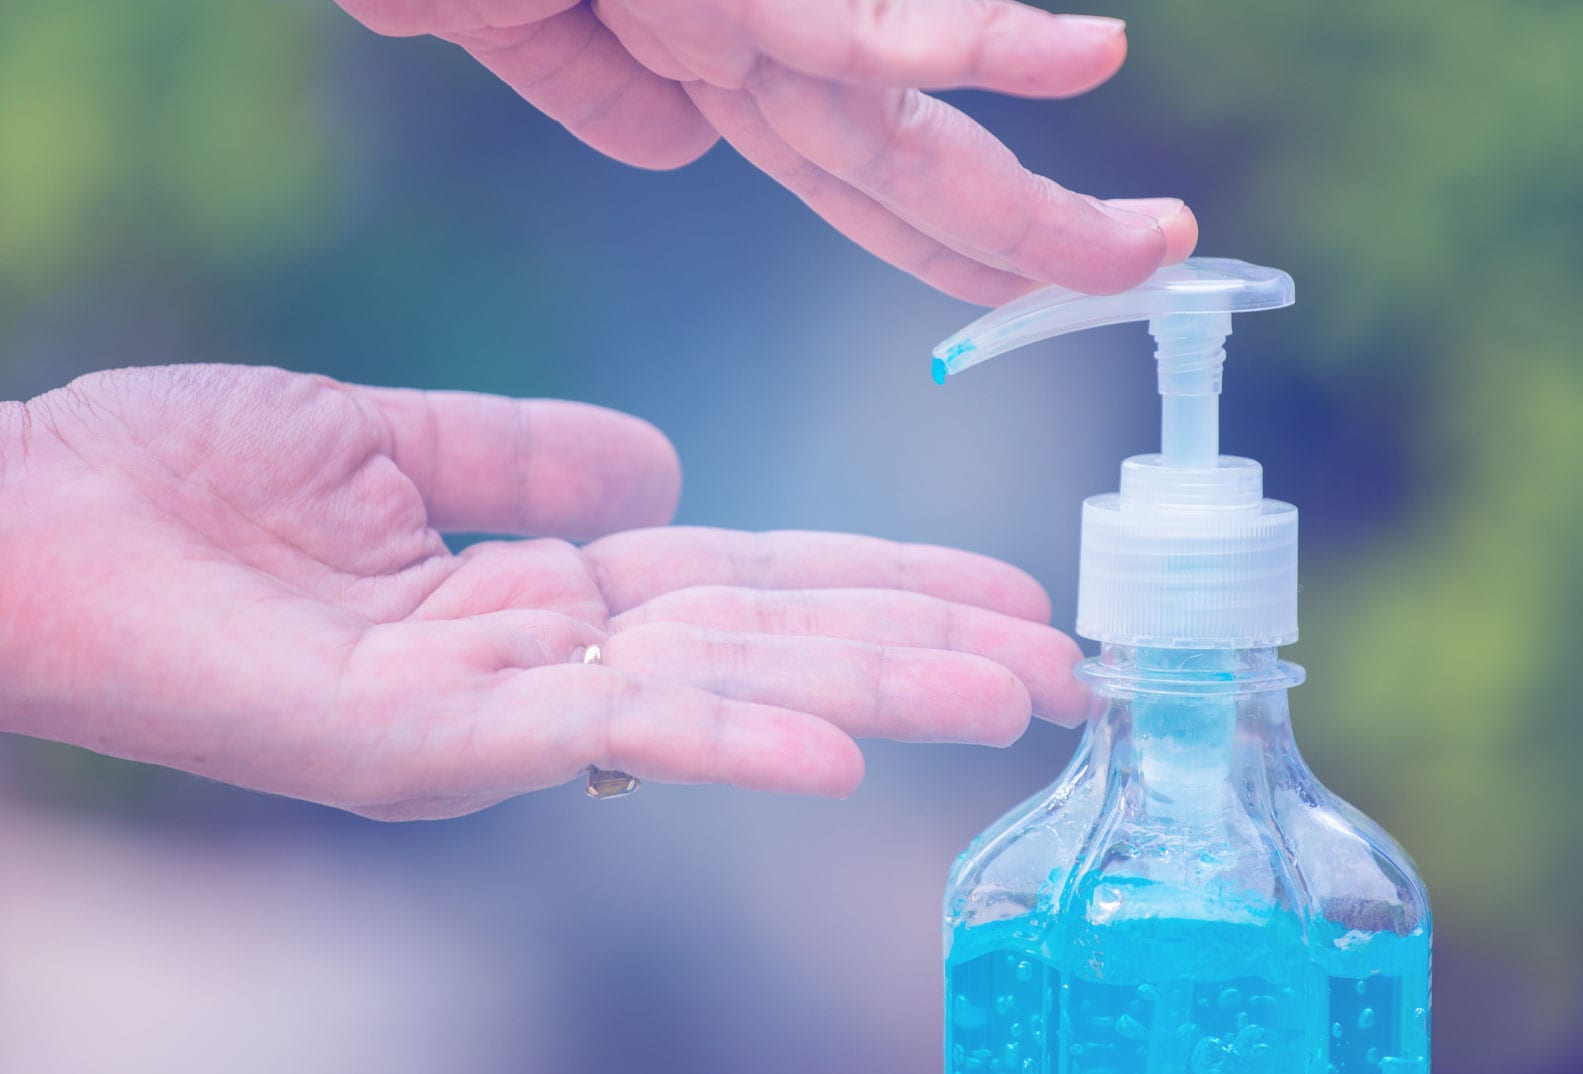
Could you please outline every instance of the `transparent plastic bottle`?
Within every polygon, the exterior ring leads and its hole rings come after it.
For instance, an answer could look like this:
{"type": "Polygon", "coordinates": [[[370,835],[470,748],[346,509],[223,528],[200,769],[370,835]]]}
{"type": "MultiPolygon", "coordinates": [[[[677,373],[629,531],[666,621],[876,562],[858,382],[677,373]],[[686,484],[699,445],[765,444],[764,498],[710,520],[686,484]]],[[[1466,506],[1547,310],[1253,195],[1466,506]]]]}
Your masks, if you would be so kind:
{"type": "Polygon", "coordinates": [[[1025,803],[977,838],[956,863],[946,897],[947,1006],[946,1054],[948,1071],[1056,1071],[1048,1057],[1059,1050],[1062,976],[1058,950],[1046,926],[1102,808],[1109,761],[1109,736],[1103,731],[1087,734],[1059,779],[1044,793],[1025,803]]]}
{"type": "Polygon", "coordinates": [[[1217,393],[1229,313],[1290,303],[1290,279],[1240,262],[1204,261],[1170,269],[1133,294],[1096,299],[1051,290],[989,315],[937,351],[936,375],[1036,338],[1108,321],[1154,318],[1167,416],[1166,453],[1127,461],[1120,494],[1086,503],[1078,632],[1102,642],[1101,655],[1082,666],[1094,705],[1081,746],[1056,784],[984,832],[955,864],[945,898],[946,1071],[961,1074],[1428,1074],[1430,920],[1427,896],[1406,855],[1382,830],[1322,787],[1303,761],[1292,737],[1286,693],[1304,674],[1276,654],[1296,634],[1296,511],[1263,498],[1257,463],[1218,456],[1206,384],[1217,393]]]}
{"type": "Polygon", "coordinates": [[[1064,1074],[1222,1071],[1417,1074],[1428,1070],[1430,923],[1427,897],[1406,856],[1382,831],[1324,788],[1307,768],[1293,742],[1285,693],[1303,674],[1269,649],[1194,651],[1109,647],[1082,669],[1094,692],[1095,709],[1078,752],[1049,792],[1014,811],[973,844],[953,869],[946,899],[947,1071],[1064,1074]]]}

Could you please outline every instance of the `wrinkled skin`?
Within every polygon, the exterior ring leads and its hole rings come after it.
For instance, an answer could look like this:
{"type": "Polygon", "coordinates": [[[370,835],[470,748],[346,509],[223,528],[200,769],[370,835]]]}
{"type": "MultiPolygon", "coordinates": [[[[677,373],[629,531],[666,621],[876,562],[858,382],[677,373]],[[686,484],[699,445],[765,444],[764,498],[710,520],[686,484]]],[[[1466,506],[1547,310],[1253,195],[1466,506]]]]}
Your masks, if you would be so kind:
{"type": "Polygon", "coordinates": [[[1023,731],[1032,711],[1074,723],[1085,702],[1070,674],[1077,648],[1046,624],[1049,603],[1038,584],[1014,568],[968,553],[831,534],[757,534],[665,527],[679,495],[679,463],[664,436],[640,420],[581,404],[356,387],[271,369],[192,366],[97,373],[25,405],[0,403],[0,727],[389,819],[452,816],[577,777],[591,763],[648,778],[844,796],[862,779],[855,735],[1007,744],[1023,731]],[[453,556],[439,535],[448,530],[541,535],[539,540],[487,540],[453,556]],[[579,657],[597,643],[604,663],[587,666],[579,657]]]}
{"type": "Polygon", "coordinates": [[[674,168],[697,158],[721,137],[858,244],[948,294],[994,306],[1039,285],[1053,283],[1097,294],[1122,291],[1192,252],[1198,235],[1194,215],[1175,198],[1101,200],[1072,192],[1028,170],[983,127],[923,90],[970,87],[1029,97],[1060,98],[1084,92],[1111,77],[1126,56],[1125,28],[1119,20],[1056,15],[1007,0],[487,0],[338,0],[347,11],[378,32],[399,35],[432,34],[459,45],[534,105],[587,144],[624,162],[651,168],[674,168]]]}

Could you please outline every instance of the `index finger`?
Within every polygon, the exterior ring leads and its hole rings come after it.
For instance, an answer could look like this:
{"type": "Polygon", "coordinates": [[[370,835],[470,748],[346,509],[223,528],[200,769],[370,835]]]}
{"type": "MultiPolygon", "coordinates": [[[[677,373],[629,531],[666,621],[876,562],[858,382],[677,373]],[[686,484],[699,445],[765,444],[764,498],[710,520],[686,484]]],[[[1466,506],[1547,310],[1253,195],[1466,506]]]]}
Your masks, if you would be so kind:
{"type": "Polygon", "coordinates": [[[754,533],[694,527],[670,527],[618,533],[591,543],[583,550],[593,564],[612,617],[668,592],[699,586],[731,586],[765,590],[882,588],[918,593],[1042,623],[1050,621],[1051,609],[1048,596],[1038,581],[1016,567],[983,555],[938,546],[902,543],[856,535],[792,531],[754,533]]]}
{"type": "Polygon", "coordinates": [[[750,89],[765,120],[787,144],[824,170],[868,194],[914,225],[962,253],[1029,278],[1095,293],[1114,293],[1137,285],[1171,256],[1191,250],[1191,214],[1176,213],[1170,236],[1157,218],[1080,196],[1023,167],[1012,152],[979,124],[944,102],[917,91],[853,85],[806,76],[771,64],[750,89]]]}
{"type": "Polygon", "coordinates": [[[641,419],[596,406],[553,400],[523,400],[476,393],[352,387],[347,389],[374,407],[390,432],[389,454],[423,497],[430,525],[442,531],[473,531],[582,540],[624,528],[665,523],[675,510],[680,490],[680,465],[674,450],[661,432],[641,419]]]}
{"type": "Polygon", "coordinates": [[[979,88],[1015,95],[1049,98],[1083,93],[1112,76],[1126,56],[1125,22],[1114,18],[1052,14],[1013,0],[860,0],[842,3],[743,3],[742,30],[765,52],[786,65],[812,75],[852,81],[924,88],[979,88]]]}

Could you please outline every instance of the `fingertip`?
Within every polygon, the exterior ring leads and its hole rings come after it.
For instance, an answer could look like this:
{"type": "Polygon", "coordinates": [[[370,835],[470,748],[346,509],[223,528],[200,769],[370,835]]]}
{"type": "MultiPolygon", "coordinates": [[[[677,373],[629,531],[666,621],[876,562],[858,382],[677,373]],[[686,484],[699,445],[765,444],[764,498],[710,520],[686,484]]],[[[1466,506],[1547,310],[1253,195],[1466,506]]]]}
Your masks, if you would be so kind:
{"type": "Polygon", "coordinates": [[[1061,49],[1066,70],[1064,85],[1052,97],[1069,97],[1088,92],[1112,78],[1124,64],[1128,51],[1128,39],[1125,22],[1120,19],[1098,16],[1074,15],[1054,15],[1061,35],[1083,43],[1081,56],[1072,56],[1070,47],[1061,49]]]}
{"type": "Polygon", "coordinates": [[[1083,725],[1087,719],[1087,706],[1073,710],[1065,710],[1049,712],[1036,712],[1035,716],[1039,719],[1067,729],[1074,729],[1083,725]]]}
{"type": "Polygon", "coordinates": [[[985,579],[983,589],[971,597],[972,603],[1015,618],[1043,625],[1049,624],[1053,612],[1052,603],[1046,590],[1033,576],[1017,567],[996,561],[999,571],[985,579]]]}
{"type": "Polygon", "coordinates": [[[1161,220],[1162,229],[1166,235],[1167,247],[1164,264],[1175,264],[1189,257],[1196,248],[1199,232],[1195,214],[1184,202],[1175,214],[1161,220]]]}
{"type": "Polygon", "coordinates": [[[630,528],[666,525],[673,520],[678,509],[682,486],[682,464],[676,448],[663,431],[646,420],[628,415],[634,426],[634,436],[645,445],[642,450],[652,459],[651,470],[635,496],[637,519],[630,528]]]}
{"type": "Polygon", "coordinates": [[[670,439],[653,424],[639,417],[611,411],[613,422],[621,428],[606,449],[613,456],[611,473],[617,475],[619,487],[607,490],[608,500],[615,518],[601,532],[663,525],[672,521],[679,504],[682,476],[680,457],[670,439]],[[621,458],[635,461],[628,468],[618,468],[621,458]]]}
{"type": "Polygon", "coordinates": [[[1190,256],[1196,246],[1198,235],[1197,218],[1181,199],[1167,197],[1132,199],[1106,199],[1104,204],[1112,208],[1149,217],[1154,220],[1165,238],[1165,249],[1162,264],[1176,264],[1190,256]]]}
{"type": "Polygon", "coordinates": [[[1052,16],[1066,27],[1074,31],[1102,39],[1117,37],[1124,39],[1128,26],[1124,19],[1108,16],[1057,13],[1052,16]]]}
{"type": "Polygon", "coordinates": [[[1048,624],[1052,617],[1054,607],[1047,591],[1039,581],[1026,571],[1009,564],[1004,564],[1005,582],[991,596],[995,601],[994,606],[1015,617],[1042,624],[1048,624]]]}
{"type": "Polygon", "coordinates": [[[845,799],[855,793],[863,781],[866,770],[866,760],[857,742],[834,725],[826,724],[825,742],[820,743],[819,752],[823,755],[818,763],[810,766],[804,785],[795,789],[804,793],[822,797],[845,799]]]}
{"type": "Polygon", "coordinates": [[[1088,686],[1076,673],[1077,666],[1085,657],[1076,641],[1063,635],[1063,652],[1053,665],[1051,674],[1034,706],[1034,716],[1067,728],[1078,727],[1086,721],[1091,707],[1092,699],[1088,686]]]}
{"type": "Polygon", "coordinates": [[[583,541],[620,530],[663,525],[674,516],[680,497],[681,467],[676,450],[664,433],[642,418],[596,406],[568,401],[530,401],[528,475],[537,500],[532,504],[542,534],[583,541]]]}
{"type": "Polygon", "coordinates": [[[1002,680],[997,701],[982,740],[983,744],[1005,749],[1020,740],[1030,726],[1034,711],[1031,693],[1025,684],[1007,668],[999,667],[1002,680]]]}
{"type": "Polygon", "coordinates": [[[1020,677],[1031,695],[1033,716],[1070,726],[1081,720],[1087,708],[1087,688],[1076,676],[1076,666],[1084,658],[1080,647],[1071,637],[1053,627],[1024,631],[1022,642],[1014,647],[1007,646],[1005,663],[1020,677]]]}
{"type": "Polygon", "coordinates": [[[807,712],[744,702],[735,708],[737,716],[722,735],[737,774],[724,780],[746,789],[836,798],[849,797],[863,781],[865,760],[857,742],[839,727],[807,712]]]}
{"type": "Polygon", "coordinates": [[[1003,748],[1020,739],[1030,723],[1035,709],[1030,688],[1020,676],[992,653],[897,647],[884,647],[883,682],[892,688],[885,691],[882,718],[866,724],[856,734],[908,742],[969,744],[1003,748]]]}
{"type": "Polygon", "coordinates": [[[852,796],[860,787],[866,774],[866,760],[857,744],[848,739],[849,747],[848,751],[849,755],[832,773],[831,782],[833,789],[829,796],[844,800],[852,796]]]}
{"type": "Polygon", "coordinates": [[[672,171],[690,165],[708,153],[720,140],[719,134],[700,118],[690,131],[650,143],[642,144],[623,143],[613,149],[600,149],[607,154],[632,166],[653,171],[672,171]]]}
{"type": "Polygon", "coordinates": [[[700,159],[719,141],[719,135],[674,84],[667,84],[653,92],[647,106],[611,113],[607,119],[566,125],[577,138],[605,155],[631,166],[654,171],[676,170],[700,159]]]}
{"type": "Polygon", "coordinates": [[[1122,203],[1114,203],[1083,194],[1079,199],[1095,216],[1089,219],[1096,226],[1095,242],[1065,264],[1066,278],[1055,278],[1053,282],[1091,294],[1104,295],[1127,291],[1143,282],[1163,264],[1168,247],[1167,235],[1156,217],[1122,203]]]}
{"type": "Polygon", "coordinates": [[[1053,14],[1026,3],[895,5],[902,14],[870,17],[852,42],[849,30],[838,42],[827,35],[799,33],[802,44],[819,42],[824,48],[816,55],[786,39],[777,40],[781,60],[811,73],[851,80],[927,89],[973,87],[1030,98],[1057,99],[1085,93],[1114,76],[1128,53],[1124,21],[1112,18],[1053,14]]]}
{"type": "Polygon", "coordinates": [[[984,554],[934,545],[909,545],[905,565],[911,589],[1025,620],[1046,624],[1051,620],[1052,605],[1048,594],[1040,582],[1027,572],[1007,562],[984,554]]]}

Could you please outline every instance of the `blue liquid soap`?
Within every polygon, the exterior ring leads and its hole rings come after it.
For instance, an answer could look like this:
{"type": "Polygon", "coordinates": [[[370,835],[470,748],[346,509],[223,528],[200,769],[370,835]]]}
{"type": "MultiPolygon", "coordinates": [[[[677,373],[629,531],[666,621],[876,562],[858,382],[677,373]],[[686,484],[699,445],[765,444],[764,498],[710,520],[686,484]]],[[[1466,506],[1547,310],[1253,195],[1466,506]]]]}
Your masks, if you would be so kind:
{"type": "Polygon", "coordinates": [[[1059,1053],[1060,974],[1040,950],[1041,930],[1030,919],[1024,918],[963,930],[957,938],[947,972],[947,1069],[954,1074],[988,1072],[1020,1074],[1041,1074],[1052,1069],[1051,1056],[1059,1053]]]}
{"type": "Polygon", "coordinates": [[[1331,1034],[1325,1055],[1334,1074],[1362,1074],[1378,1070],[1382,1074],[1428,1074],[1431,925],[1427,916],[1405,936],[1390,931],[1367,933],[1324,922],[1320,930],[1324,945],[1318,964],[1325,978],[1324,989],[1331,1034]]]}
{"type": "Polygon", "coordinates": [[[1427,997],[1430,951],[1427,925],[1411,936],[1357,934],[1358,954],[1325,966],[1291,958],[1302,947],[1301,926],[1295,916],[1254,928],[1177,919],[1150,919],[1105,935],[1102,967],[1082,966],[1064,975],[1043,940],[1045,930],[1031,916],[957,930],[947,962],[946,1070],[951,1074],[1294,1074],[1427,1074],[1428,1008],[1411,997],[1427,997]]]}
{"type": "Polygon", "coordinates": [[[1263,472],[1257,461],[1218,454],[1219,393],[1232,314],[1288,306],[1296,293],[1287,274],[1234,260],[1189,259],[1122,295],[1088,296],[1051,287],[988,314],[935,349],[937,381],[1025,343],[1097,325],[1146,320],[1155,341],[1162,401],[1162,452],[1124,461],[1119,492],[1085,500],[1076,633],[1100,643],[1100,655],[1079,669],[1092,688],[1093,708],[1080,749],[1057,782],[976,839],[953,869],[945,903],[946,1074],[1429,1074],[1431,924],[1427,897],[1405,853],[1377,826],[1324,788],[1309,770],[1292,738],[1286,695],[1303,674],[1276,654],[1297,637],[1297,510],[1263,496],[1263,472]]]}

